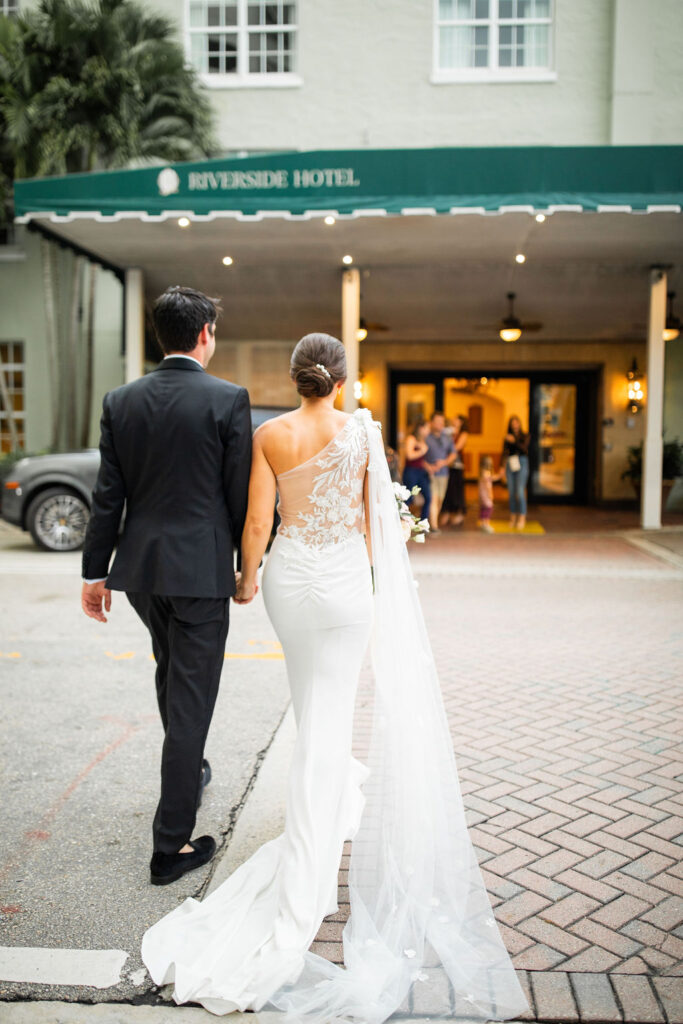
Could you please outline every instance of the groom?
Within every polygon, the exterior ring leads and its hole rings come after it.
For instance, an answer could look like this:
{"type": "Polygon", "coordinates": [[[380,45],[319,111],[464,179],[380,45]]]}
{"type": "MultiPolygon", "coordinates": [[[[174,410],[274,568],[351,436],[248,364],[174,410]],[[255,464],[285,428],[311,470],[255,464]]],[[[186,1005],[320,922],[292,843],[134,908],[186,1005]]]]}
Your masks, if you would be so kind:
{"type": "Polygon", "coordinates": [[[150,865],[152,884],[168,884],[212,859],[217,845],[210,835],[190,841],[204,785],[210,781],[210,766],[202,755],[217,695],[229,622],[229,598],[236,592],[232,553],[239,544],[246,511],[251,455],[251,423],[247,390],[204,372],[215,350],[215,323],[220,309],[212,299],[190,288],[171,287],[156,300],[153,313],[155,331],[165,357],[154,372],[105,395],[101,423],[101,460],[83,552],[82,608],[87,615],[103,623],[111,606],[111,590],[122,590],[149,631],[156,662],[156,692],[165,735],[161,763],[161,794],[153,825],[154,850],[150,865]],[[118,541],[118,550],[110,569],[111,554],[118,541]],[[118,536],[125,504],[125,523],[118,536]]]}

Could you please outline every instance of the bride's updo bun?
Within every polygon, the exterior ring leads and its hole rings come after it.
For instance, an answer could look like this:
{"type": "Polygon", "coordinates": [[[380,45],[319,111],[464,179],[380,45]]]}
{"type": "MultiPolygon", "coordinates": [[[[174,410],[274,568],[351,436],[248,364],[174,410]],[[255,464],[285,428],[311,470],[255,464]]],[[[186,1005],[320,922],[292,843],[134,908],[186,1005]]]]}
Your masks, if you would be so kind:
{"type": "Polygon", "coordinates": [[[303,337],[298,343],[293,351],[290,363],[290,376],[296,386],[298,393],[303,397],[324,397],[330,394],[336,385],[346,379],[347,372],[345,350],[341,342],[328,334],[320,333],[312,333],[303,337]]]}

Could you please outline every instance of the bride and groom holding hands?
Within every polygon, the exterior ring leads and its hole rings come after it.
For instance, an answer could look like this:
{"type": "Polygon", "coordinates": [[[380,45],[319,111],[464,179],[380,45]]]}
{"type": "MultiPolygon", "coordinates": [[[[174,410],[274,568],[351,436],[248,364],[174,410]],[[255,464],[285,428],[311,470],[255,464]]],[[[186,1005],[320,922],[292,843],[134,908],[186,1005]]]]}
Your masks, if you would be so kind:
{"type": "Polygon", "coordinates": [[[156,664],[156,689],[163,730],[161,793],[153,824],[152,884],[168,884],[212,859],[216,847],[212,836],[192,837],[197,809],[212,773],[203,751],[218,690],[232,600],[248,604],[258,591],[257,576],[270,536],[277,495],[280,524],[263,572],[262,589],[266,610],[282,645],[298,732],[288,782],[285,831],[259,849],[201,903],[190,898],[144,933],[141,956],[156,984],[173,983],[176,1003],[194,1002],[217,1014],[270,1006],[319,1022],[337,1018],[378,1024],[403,1007],[416,986],[429,992],[431,1016],[512,1017],[527,1005],[497,928],[469,837],[435,666],[412,576],[380,432],[365,409],[347,416],[333,406],[346,377],[345,348],[328,334],[307,334],[294,349],[289,372],[302,401],[299,409],[266,422],[252,437],[247,390],[205,373],[214,351],[218,306],[199,291],[174,286],[156,300],[153,323],[165,356],[156,371],[105,396],[101,426],[101,463],[83,555],[83,611],[105,622],[113,590],[123,590],[150,633],[156,664]],[[337,911],[337,878],[343,843],[353,838],[349,880],[350,916],[344,930],[344,968],[308,952],[324,917],[337,911]],[[375,681],[373,724],[367,767],[351,757],[354,704],[359,672],[370,643],[375,681]],[[234,548],[239,548],[237,575],[233,569],[234,548]]]}

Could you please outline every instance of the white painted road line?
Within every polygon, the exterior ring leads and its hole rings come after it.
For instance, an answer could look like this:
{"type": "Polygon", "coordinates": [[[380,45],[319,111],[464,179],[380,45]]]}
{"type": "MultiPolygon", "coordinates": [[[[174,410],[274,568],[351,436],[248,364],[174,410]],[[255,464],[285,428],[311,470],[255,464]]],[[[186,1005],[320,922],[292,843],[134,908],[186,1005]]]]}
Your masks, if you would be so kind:
{"type": "Polygon", "coordinates": [[[10,982],[30,982],[54,985],[85,986],[99,988],[107,988],[119,983],[122,968],[129,954],[121,950],[99,950],[57,949],[26,947],[0,947],[0,980],[10,982]]]}

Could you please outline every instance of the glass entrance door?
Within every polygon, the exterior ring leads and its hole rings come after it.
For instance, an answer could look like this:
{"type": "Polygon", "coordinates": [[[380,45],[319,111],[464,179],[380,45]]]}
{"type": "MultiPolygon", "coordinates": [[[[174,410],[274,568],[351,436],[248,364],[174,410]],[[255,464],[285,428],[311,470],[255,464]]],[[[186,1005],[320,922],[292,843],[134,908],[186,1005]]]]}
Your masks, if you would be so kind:
{"type": "Polygon", "coordinates": [[[573,383],[537,383],[534,388],[534,417],[537,431],[535,440],[537,449],[531,476],[531,490],[540,501],[545,496],[565,497],[574,496],[576,488],[576,431],[577,385],[573,383]]]}
{"type": "Polygon", "coordinates": [[[396,404],[397,418],[397,442],[400,447],[408,431],[420,421],[429,421],[436,408],[436,386],[433,382],[411,383],[400,383],[397,388],[396,404]]]}

